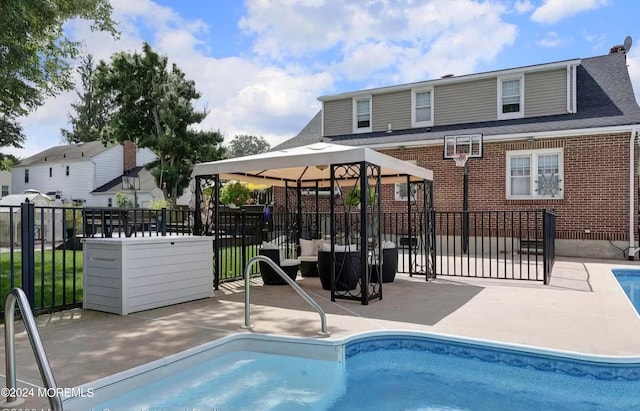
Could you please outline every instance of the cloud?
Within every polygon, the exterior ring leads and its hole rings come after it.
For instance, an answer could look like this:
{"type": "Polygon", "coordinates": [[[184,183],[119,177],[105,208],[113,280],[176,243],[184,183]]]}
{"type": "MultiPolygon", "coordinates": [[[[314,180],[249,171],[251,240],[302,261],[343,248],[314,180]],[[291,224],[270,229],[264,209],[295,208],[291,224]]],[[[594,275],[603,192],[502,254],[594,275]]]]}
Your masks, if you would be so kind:
{"type": "Polygon", "coordinates": [[[550,24],[556,23],[564,19],[585,11],[596,9],[605,6],[609,3],[609,0],[574,0],[570,1],[564,0],[545,0],[543,4],[535,10],[531,17],[532,20],[539,23],[550,24]]]}
{"type": "MultiPolygon", "coordinates": [[[[70,21],[65,28],[71,38],[84,41],[84,52],[93,54],[96,60],[109,60],[112,54],[119,51],[139,51],[144,40],[150,43],[155,50],[167,56],[183,70],[188,78],[194,80],[202,96],[196,106],[210,110],[210,114],[199,127],[205,129],[219,129],[230,139],[237,134],[262,135],[272,143],[276,144],[295,135],[321,107],[317,97],[333,87],[332,76],[324,72],[315,72],[294,64],[278,65],[255,58],[230,57],[216,58],[210,56],[206,46],[207,25],[200,20],[185,20],[173,10],[148,0],[112,0],[114,19],[119,22],[120,38],[116,41],[109,34],[92,32],[87,21],[70,21]]],[[[60,129],[68,127],[67,121],[71,106],[77,99],[76,92],[70,91],[46,100],[45,104],[21,122],[27,137],[26,149],[6,150],[24,158],[54,145],[61,144],[60,129]]]]}
{"type": "Polygon", "coordinates": [[[536,41],[536,44],[540,45],[544,47],[550,47],[548,48],[557,47],[563,45],[565,41],[561,37],[557,32],[552,31],[546,33],[542,38],[536,41]]]}
{"type": "Polygon", "coordinates": [[[534,7],[532,3],[528,0],[517,0],[514,5],[514,9],[517,14],[523,14],[533,10],[534,7]]]}
{"type": "Polygon", "coordinates": [[[628,70],[636,99],[640,96],[640,49],[632,47],[627,55],[627,62],[628,70]]]}
{"type": "Polygon", "coordinates": [[[348,81],[359,81],[371,86],[428,79],[450,72],[471,72],[479,63],[492,61],[498,53],[513,42],[517,33],[517,28],[500,17],[508,11],[502,4],[491,2],[434,0],[429,2],[417,2],[406,0],[381,0],[359,3],[312,0],[294,2],[290,0],[248,0],[247,5],[247,16],[241,20],[240,26],[244,31],[256,35],[253,51],[264,57],[279,61],[285,58],[304,60],[309,54],[331,52],[336,56],[323,69],[335,73],[348,81]]]}

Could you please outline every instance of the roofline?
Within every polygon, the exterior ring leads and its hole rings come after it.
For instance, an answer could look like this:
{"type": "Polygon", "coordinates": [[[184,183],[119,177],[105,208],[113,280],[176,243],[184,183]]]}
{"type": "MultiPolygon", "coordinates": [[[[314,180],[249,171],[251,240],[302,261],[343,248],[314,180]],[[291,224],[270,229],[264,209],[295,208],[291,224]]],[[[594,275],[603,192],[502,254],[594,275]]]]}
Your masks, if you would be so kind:
{"type": "Polygon", "coordinates": [[[355,97],[370,94],[391,93],[389,92],[402,91],[427,86],[455,83],[476,80],[480,79],[526,72],[532,72],[566,67],[572,65],[581,65],[582,59],[578,58],[549,63],[492,71],[451,77],[404,84],[400,85],[389,86],[356,91],[347,92],[338,94],[321,96],[316,99],[322,102],[355,97]]]}
{"type": "MultiPolygon", "coordinates": [[[[490,135],[483,135],[483,143],[513,140],[529,139],[531,137],[540,139],[555,138],[601,134],[609,132],[623,132],[627,131],[631,132],[640,127],[640,122],[622,126],[613,126],[582,129],[574,129],[550,131],[502,134],[490,135]]],[[[408,148],[426,146],[439,145],[443,144],[443,139],[434,139],[413,141],[402,143],[385,143],[366,145],[367,148],[376,149],[408,148]]],[[[455,131],[450,134],[455,134],[455,131]]]]}

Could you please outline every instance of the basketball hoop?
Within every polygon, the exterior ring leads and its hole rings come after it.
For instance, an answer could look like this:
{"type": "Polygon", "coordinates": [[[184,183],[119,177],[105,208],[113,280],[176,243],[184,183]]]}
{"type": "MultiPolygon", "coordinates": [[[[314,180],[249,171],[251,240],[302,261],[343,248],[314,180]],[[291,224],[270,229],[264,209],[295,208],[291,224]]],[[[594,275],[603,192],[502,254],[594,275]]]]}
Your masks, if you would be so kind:
{"type": "Polygon", "coordinates": [[[469,157],[468,153],[463,152],[459,152],[452,155],[452,158],[454,159],[456,167],[464,167],[469,157]]]}

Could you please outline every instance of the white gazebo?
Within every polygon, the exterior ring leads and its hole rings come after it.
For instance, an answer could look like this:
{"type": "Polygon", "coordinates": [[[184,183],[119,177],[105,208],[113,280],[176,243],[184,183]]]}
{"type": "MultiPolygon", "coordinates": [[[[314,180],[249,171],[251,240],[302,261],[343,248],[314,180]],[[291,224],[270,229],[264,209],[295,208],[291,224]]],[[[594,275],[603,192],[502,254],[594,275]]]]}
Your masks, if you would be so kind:
{"type": "MultiPolygon", "coordinates": [[[[379,275],[377,282],[370,282],[370,263],[361,263],[373,261],[381,254],[380,201],[382,184],[403,183],[423,189],[409,191],[412,195],[407,203],[409,209],[421,203],[427,240],[423,253],[430,256],[433,251],[429,218],[432,207],[432,171],[366,148],[324,143],[317,143],[311,145],[206,163],[196,164],[193,173],[196,181],[195,200],[196,221],[195,232],[201,234],[210,233],[218,240],[218,207],[220,195],[220,180],[237,180],[285,188],[285,211],[291,213],[290,199],[294,198],[297,218],[301,222],[301,190],[315,188],[317,205],[318,188],[330,187],[331,238],[336,238],[336,210],[350,208],[343,196],[337,195],[346,187],[359,195],[359,256],[359,278],[356,290],[337,290],[333,263],[331,266],[332,289],[331,298],[359,299],[364,305],[374,298],[382,298],[382,286],[379,275]],[[202,190],[207,187],[214,187],[211,204],[205,201],[202,190]],[[417,198],[420,191],[423,198],[417,198]]],[[[297,237],[301,235],[301,224],[297,224],[297,237]]],[[[219,250],[214,250],[215,258],[219,260],[219,250]]],[[[332,241],[331,250],[335,257],[335,248],[332,241]]],[[[214,273],[217,287],[218,273],[214,273]]]]}

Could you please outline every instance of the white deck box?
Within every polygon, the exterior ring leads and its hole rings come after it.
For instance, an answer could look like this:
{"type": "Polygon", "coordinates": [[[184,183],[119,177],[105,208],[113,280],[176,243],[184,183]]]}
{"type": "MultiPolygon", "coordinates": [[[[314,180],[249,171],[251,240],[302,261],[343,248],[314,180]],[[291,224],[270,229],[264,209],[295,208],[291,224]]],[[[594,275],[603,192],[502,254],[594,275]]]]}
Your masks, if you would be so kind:
{"type": "Polygon", "coordinates": [[[113,238],[88,238],[83,240],[84,281],[83,294],[83,308],[125,315],[135,312],[213,296],[213,244],[211,236],[173,236],[113,238]]]}

